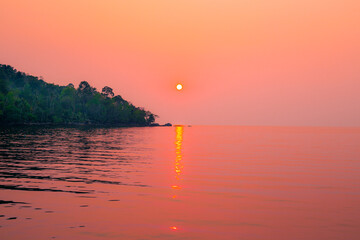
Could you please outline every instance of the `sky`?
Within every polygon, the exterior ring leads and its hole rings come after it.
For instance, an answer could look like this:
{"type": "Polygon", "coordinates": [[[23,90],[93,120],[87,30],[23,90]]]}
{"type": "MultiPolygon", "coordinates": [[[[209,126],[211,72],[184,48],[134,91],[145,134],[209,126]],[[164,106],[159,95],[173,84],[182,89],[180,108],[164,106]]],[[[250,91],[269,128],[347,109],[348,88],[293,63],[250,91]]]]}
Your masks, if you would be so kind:
{"type": "Polygon", "coordinates": [[[72,83],[76,86],[82,81],[87,81],[99,90],[104,86],[111,86],[115,93],[136,105],[151,111],[159,116],[158,122],[178,124],[299,126],[360,126],[360,1],[356,0],[152,0],[64,0],[60,1],[42,0],[0,0],[0,64],[9,64],[21,71],[37,76],[42,76],[45,81],[61,85],[72,83]],[[176,83],[183,83],[183,91],[176,91],[176,83]]]}

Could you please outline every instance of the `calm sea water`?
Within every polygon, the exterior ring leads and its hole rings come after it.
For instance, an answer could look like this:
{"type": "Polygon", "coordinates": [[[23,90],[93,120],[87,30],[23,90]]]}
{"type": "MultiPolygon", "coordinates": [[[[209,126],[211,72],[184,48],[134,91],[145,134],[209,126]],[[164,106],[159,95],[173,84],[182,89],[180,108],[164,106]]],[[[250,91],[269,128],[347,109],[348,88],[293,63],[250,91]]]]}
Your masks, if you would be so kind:
{"type": "Polygon", "coordinates": [[[89,129],[73,128],[12,128],[0,130],[0,239],[190,239],[348,239],[360,239],[360,128],[255,127],[211,126],[89,129]]]}

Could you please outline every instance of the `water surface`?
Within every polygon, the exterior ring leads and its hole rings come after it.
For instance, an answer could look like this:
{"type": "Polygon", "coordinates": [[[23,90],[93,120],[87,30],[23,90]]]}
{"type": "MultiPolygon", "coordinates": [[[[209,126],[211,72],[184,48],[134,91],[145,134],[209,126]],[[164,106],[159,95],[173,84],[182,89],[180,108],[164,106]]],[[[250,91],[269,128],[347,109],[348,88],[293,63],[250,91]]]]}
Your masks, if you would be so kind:
{"type": "Polygon", "coordinates": [[[358,239],[360,235],[360,128],[256,127],[212,126],[176,127],[90,129],[86,128],[10,128],[0,129],[0,239],[201,239],[358,239]]]}

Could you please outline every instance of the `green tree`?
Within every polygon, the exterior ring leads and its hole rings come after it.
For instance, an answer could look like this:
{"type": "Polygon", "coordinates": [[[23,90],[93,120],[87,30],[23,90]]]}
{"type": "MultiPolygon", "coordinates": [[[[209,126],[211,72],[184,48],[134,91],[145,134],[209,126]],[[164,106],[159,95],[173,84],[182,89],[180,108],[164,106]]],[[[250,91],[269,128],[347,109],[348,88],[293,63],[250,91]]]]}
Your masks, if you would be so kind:
{"type": "Polygon", "coordinates": [[[119,95],[115,96],[112,88],[105,86],[100,93],[86,81],[82,81],[76,90],[73,84],[62,86],[47,83],[41,78],[35,77],[18,71],[12,67],[7,65],[0,65],[0,123],[83,123],[122,124],[127,124],[148,125],[154,122],[157,116],[148,111],[137,107],[125,100],[119,95]]]}

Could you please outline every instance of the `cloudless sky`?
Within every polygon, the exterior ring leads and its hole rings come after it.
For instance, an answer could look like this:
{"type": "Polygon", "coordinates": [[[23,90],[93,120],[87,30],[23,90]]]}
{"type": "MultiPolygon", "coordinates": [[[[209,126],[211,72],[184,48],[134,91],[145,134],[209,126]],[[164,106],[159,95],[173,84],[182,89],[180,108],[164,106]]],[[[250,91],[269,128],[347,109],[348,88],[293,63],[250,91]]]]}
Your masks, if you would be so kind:
{"type": "Polygon", "coordinates": [[[62,85],[72,83],[76,86],[84,79],[99,90],[106,85],[112,87],[114,91],[137,106],[141,106],[159,115],[159,122],[166,122],[190,124],[282,125],[345,126],[360,126],[360,1],[356,0],[160,0],[64,0],[60,1],[38,0],[0,0],[0,63],[12,65],[19,70],[38,76],[43,76],[45,81],[62,85]],[[178,82],[184,83],[183,91],[178,92],[175,87],[178,82]]]}

